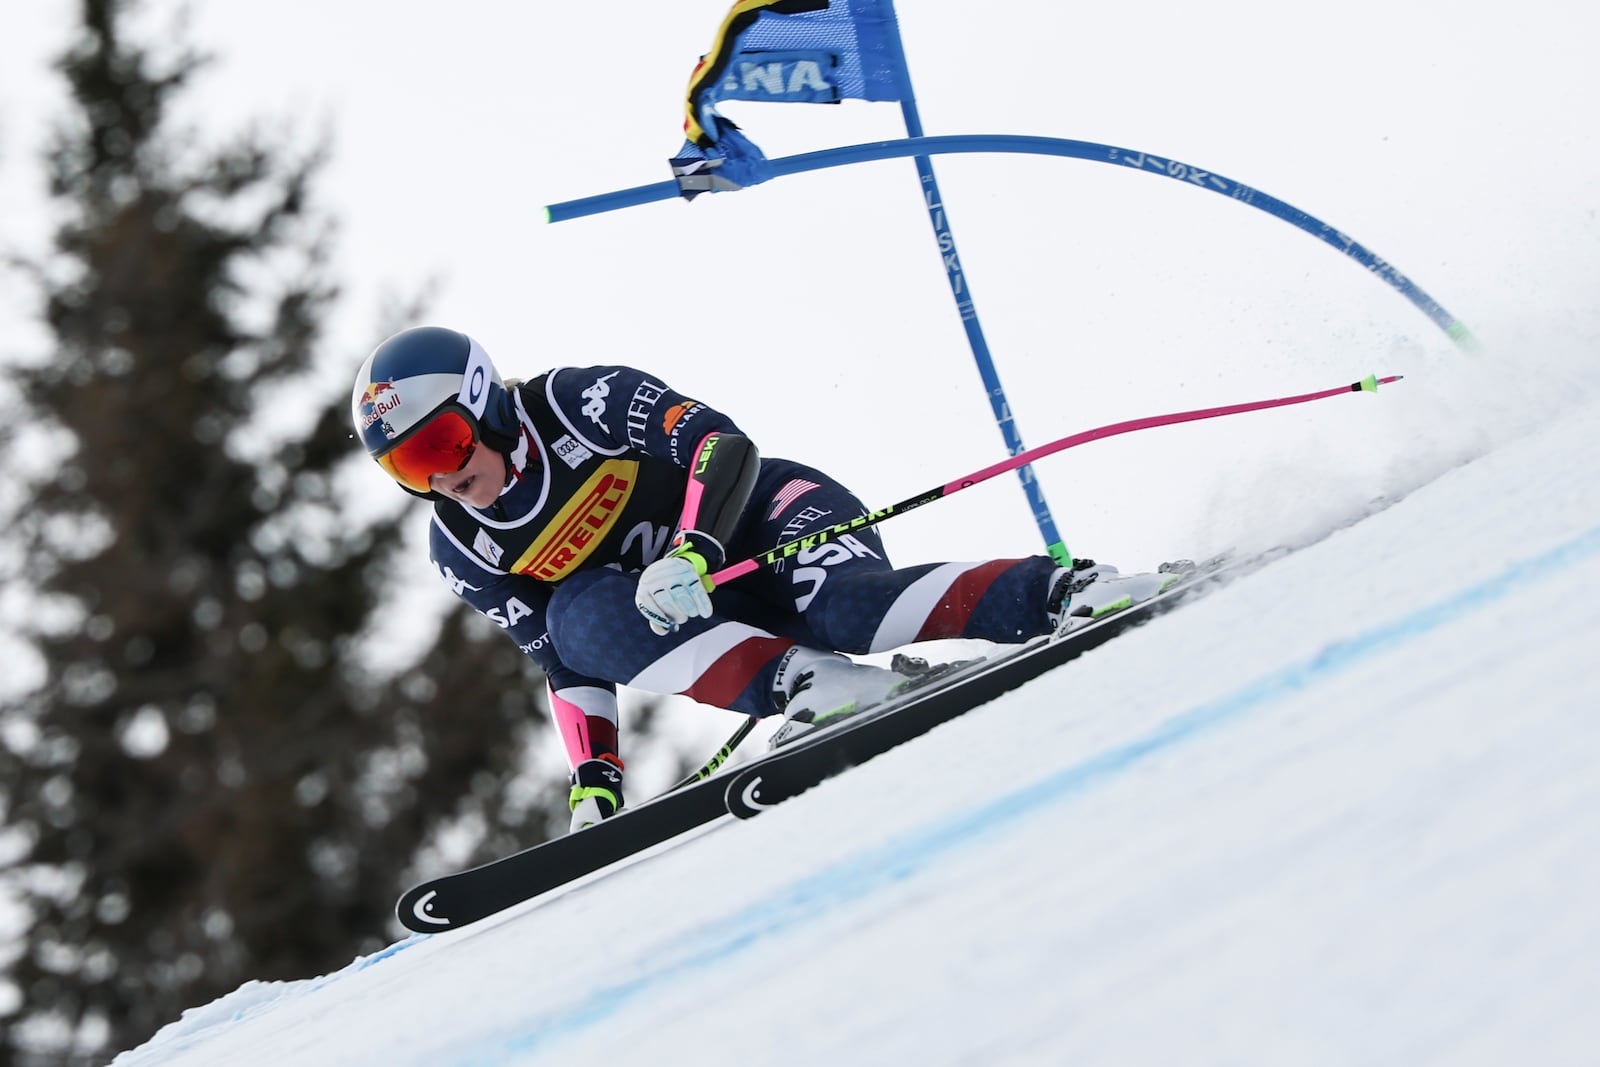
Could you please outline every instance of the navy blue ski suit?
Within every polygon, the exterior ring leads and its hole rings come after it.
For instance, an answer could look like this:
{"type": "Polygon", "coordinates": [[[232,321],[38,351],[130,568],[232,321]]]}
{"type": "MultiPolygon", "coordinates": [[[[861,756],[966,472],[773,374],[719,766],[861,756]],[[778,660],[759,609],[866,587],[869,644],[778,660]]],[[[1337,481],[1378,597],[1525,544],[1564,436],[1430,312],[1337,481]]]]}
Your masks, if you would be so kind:
{"type": "MultiPolygon", "coordinates": [[[[762,716],[777,711],[771,690],[779,661],[793,645],[851,653],[880,652],[923,640],[960,636],[1013,644],[1049,630],[1046,602],[1057,565],[1047,556],[965,563],[936,563],[897,569],[890,564],[876,528],[842,536],[714,589],[712,619],[694,618],[671,634],[656,636],[633,603],[638,571],[666,554],[683,510],[689,464],[707,434],[742,434],[729,417],[628,366],[557,369],[509,389],[521,425],[517,447],[508,457],[509,481],[495,505],[481,511],[447,499],[436,502],[431,531],[431,559],[453,592],[502,628],[548,674],[553,713],[573,762],[616,751],[616,685],[687,696],[707,704],[762,716]]],[[[725,547],[730,563],[866,513],[858,498],[827,474],[788,459],[762,457],[753,490],[725,547]]]]}

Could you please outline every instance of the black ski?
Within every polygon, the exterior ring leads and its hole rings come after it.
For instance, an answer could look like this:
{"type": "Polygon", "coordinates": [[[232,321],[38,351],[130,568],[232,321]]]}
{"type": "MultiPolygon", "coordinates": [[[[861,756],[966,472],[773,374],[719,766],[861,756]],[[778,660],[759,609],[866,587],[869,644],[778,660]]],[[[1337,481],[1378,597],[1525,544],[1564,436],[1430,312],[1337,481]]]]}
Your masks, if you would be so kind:
{"type": "Polygon", "coordinates": [[[403,893],[395,907],[400,922],[413,932],[432,933],[456,929],[533,898],[725,815],[722,778],[710,778],[665,794],[586,829],[541,844],[475,868],[426,881],[403,893]]]}
{"type": "Polygon", "coordinates": [[[1201,565],[1183,581],[1155,597],[1053,639],[1042,639],[940,676],[902,696],[804,736],[735,771],[725,788],[727,810],[745,820],[822,782],[996,698],[1181,604],[1243,570],[1264,563],[1264,558],[1235,563],[1212,561],[1201,565]]]}
{"type": "Polygon", "coordinates": [[[996,697],[1166,611],[1192,595],[1265,560],[1259,558],[1236,564],[1203,564],[1171,590],[1057,639],[1042,641],[944,673],[935,674],[902,697],[806,735],[738,768],[731,776],[719,775],[686,785],[579,832],[551,840],[478,867],[429,880],[403,893],[395,908],[400,922],[413,932],[432,933],[458,929],[598,871],[730,813],[746,818],[996,697]]]}

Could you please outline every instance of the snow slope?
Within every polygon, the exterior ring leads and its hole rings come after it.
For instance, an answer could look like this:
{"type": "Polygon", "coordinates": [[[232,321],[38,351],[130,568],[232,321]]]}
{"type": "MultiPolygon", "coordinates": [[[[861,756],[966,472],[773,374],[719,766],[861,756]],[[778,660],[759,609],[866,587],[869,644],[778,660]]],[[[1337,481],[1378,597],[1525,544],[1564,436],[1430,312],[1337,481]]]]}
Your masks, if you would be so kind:
{"type": "Polygon", "coordinates": [[[704,1064],[926,1063],[933,1064],[1589,1064],[1600,1044],[1600,830],[1600,685],[1586,668],[1600,636],[1600,478],[1590,460],[1600,409],[1591,399],[1556,421],[1437,478],[1379,512],[749,823],[726,822],[680,847],[458,934],[415,937],[318,981],[247,985],[115,1060],[117,1067],[212,1065],[704,1064]]]}

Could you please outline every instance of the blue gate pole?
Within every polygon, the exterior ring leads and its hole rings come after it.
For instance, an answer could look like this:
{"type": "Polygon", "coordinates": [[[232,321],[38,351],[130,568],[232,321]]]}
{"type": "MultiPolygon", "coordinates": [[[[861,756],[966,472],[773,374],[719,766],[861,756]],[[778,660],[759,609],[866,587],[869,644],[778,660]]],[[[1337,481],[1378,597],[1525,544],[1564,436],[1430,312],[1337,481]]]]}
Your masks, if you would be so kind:
{"type": "MultiPolygon", "coordinates": [[[[1026,451],[986,341],[968,285],[929,155],[914,156],[926,204],[953,296],[993,412],[1009,452],[1014,456],[1026,451]]],[[[1019,478],[1050,555],[1064,566],[1072,566],[1073,559],[1057,529],[1031,464],[1018,469],[1019,478]]],[[[902,83],[901,109],[909,138],[922,138],[924,134],[910,79],[908,64],[896,21],[889,37],[902,83]]],[[[892,17],[892,0],[882,0],[892,17]]]]}

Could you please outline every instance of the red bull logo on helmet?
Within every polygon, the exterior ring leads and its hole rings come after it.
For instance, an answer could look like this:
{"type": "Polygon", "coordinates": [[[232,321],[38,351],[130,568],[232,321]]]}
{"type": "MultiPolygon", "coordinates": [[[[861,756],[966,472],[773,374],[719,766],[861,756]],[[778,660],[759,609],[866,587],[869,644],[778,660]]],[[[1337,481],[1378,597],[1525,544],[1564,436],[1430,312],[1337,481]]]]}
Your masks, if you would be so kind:
{"type": "MultiPolygon", "coordinates": [[[[361,417],[361,427],[364,431],[385,418],[387,414],[399,408],[402,402],[398,391],[392,378],[386,382],[374,382],[366,388],[358,402],[357,407],[361,417]]],[[[386,424],[384,430],[387,436],[394,436],[392,431],[386,424]]]]}

